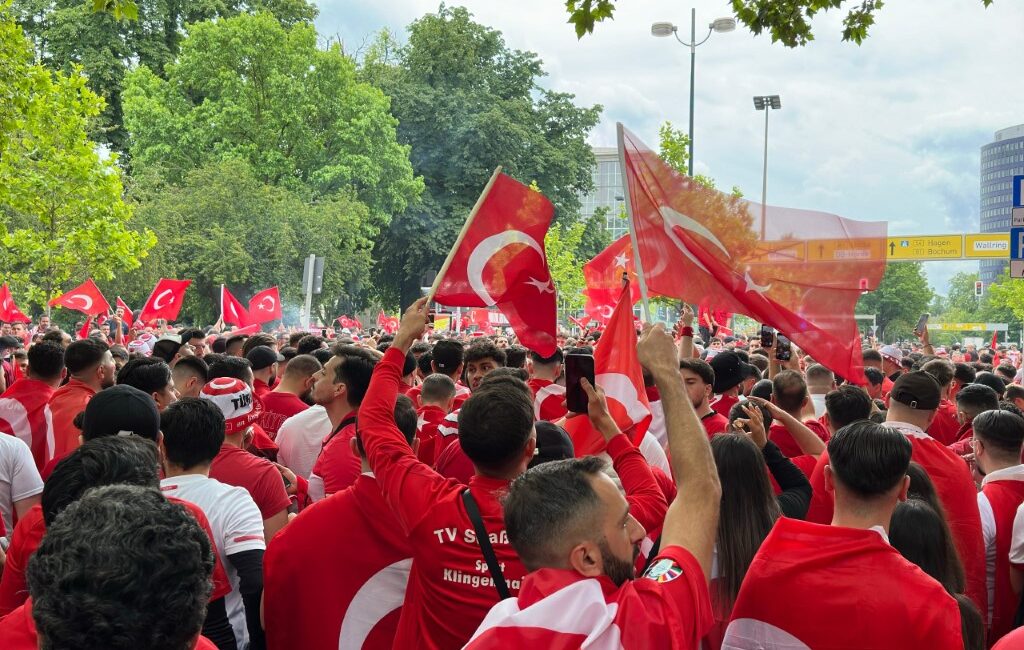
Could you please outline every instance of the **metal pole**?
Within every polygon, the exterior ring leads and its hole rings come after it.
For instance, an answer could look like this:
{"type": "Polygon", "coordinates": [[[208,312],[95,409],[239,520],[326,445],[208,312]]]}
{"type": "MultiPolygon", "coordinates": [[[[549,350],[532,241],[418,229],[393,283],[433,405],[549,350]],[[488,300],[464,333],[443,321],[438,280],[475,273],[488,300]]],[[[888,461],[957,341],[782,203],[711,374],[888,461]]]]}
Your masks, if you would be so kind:
{"type": "Polygon", "coordinates": [[[306,260],[307,278],[304,306],[303,311],[305,322],[305,327],[308,331],[312,324],[311,312],[314,280],[315,254],[311,254],[306,260]]]}
{"type": "Polygon", "coordinates": [[[695,56],[696,42],[695,38],[696,16],[695,8],[691,8],[691,36],[690,45],[691,55],[690,78],[689,115],[689,147],[688,176],[693,177],[694,151],[694,94],[695,56]]]}
{"type": "Polygon", "coordinates": [[[763,178],[762,193],[761,218],[761,227],[760,238],[763,242],[766,238],[766,199],[767,177],[768,151],[768,118],[771,107],[766,101],[765,106],[765,125],[764,148],[763,178]]]}

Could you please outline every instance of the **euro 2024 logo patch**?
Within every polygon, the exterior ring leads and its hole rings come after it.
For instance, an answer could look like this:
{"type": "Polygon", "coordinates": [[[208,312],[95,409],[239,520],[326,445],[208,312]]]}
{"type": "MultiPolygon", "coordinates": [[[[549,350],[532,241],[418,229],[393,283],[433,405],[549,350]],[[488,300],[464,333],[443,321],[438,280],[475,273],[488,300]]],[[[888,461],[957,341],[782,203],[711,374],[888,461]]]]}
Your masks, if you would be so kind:
{"type": "Polygon", "coordinates": [[[654,580],[659,583],[663,583],[671,581],[679,577],[683,574],[683,568],[674,560],[670,558],[662,558],[653,564],[645,574],[645,577],[654,580]]]}

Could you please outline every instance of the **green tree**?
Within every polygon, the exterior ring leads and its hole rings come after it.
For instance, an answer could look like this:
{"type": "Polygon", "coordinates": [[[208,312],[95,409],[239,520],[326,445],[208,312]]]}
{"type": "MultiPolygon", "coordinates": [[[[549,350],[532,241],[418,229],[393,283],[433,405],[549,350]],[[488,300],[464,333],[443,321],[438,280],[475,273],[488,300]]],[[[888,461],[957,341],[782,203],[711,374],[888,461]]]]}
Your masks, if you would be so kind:
{"type": "MultiPolygon", "coordinates": [[[[659,156],[671,167],[681,174],[687,175],[689,159],[689,135],[666,120],[659,128],[659,156]]],[[[693,179],[700,184],[711,189],[717,189],[715,180],[708,176],[697,174],[693,179]]],[[[733,186],[731,193],[736,198],[742,197],[743,193],[737,186],[733,186]]]]}
{"type": "MultiPolygon", "coordinates": [[[[770,33],[773,42],[780,42],[789,47],[802,46],[815,39],[809,22],[818,14],[846,6],[849,10],[843,21],[842,40],[860,44],[868,35],[869,28],[874,24],[875,14],[885,4],[880,0],[731,0],[731,7],[737,19],[757,35],[766,30],[770,33]]],[[[574,26],[578,39],[593,31],[596,23],[613,18],[616,0],[567,0],[566,4],[569,20],[574,26]]],[[[988,7],[995,0],[981,0],[983,6],[988,7]]]]}
{"type": "Polygon", "coordinates": [[[16,18],[23,26],[35,45],[37,54],[45,65],[68,72],[76,65],[81,66],[91,89],[105,99],[106,105],[100,120],[93,125],[92,137],[122,153],[127,152],[127,133],[123,125],[121,92],[127,71],[141,64],[162,76],[166,65],[174,60],[185,37],[187,24],[264,10],[271,12],[285,24],[312,23],[318,12],[315,4],[302,0],[136,0],[14,0],[12,6],[16,18]]]}
{"type": "Polygon", "coordinates": [[[554,224],[545,236],[545,248],[549,270],[558,294],[560,311],[575,311],[581,309],[584,303],[583,290],[586,286],[580,261],[577,256],[586,226],[582,220],[567,226],[554,224]]]}
{"type": "Polygon", "coordinates": [[[589,261],[612,243],[610,233],[606,226],[606,217],[610,209],[604,206],[599,206],[590,217],[583,220],[584,226],[579,243],[575,252],[575,258],[580,266],[589,261]]]}
{"type": "Polygon", "coordinates": [[[86,78],[76,69],[69,74],[55,73],[31,61],[31,45],[14,23],[6,5],[0,7],[0,97],[15,98],[0,109],[0,241],[0,266],[16,292],[27,298],[28,303],[43,306],[71,280],[90,276],[100,280],[112,278],[120,271],[136,268],[154,242],[152,232],[130,230],[131,209],[122,201],[122,181],[114,156],[102,160],[95,144],[86,137],[88,124],[100,114],[104,101],[86,87],[86,78]]]}
{"type": "Polygon", "coordinates": [[[899,337],[911,337],[913,329],[922,313],[926,312],[933,296],[933,292],[929,286],[921,263],[893,263],[887,265],[885,274],[877,289],[862,295],[856,310],[860,314],[875,314],[878,327],[877,338],[882,341],[892,341],[899,337]]]}
{"type": "Polygon", "coordinates": [[[997,320],[1024,320],[1024,283],[1019,279],[1010,278],[1008,274],[1004,272],[998,279],[987,287],[987,292],[983,300],[986,299],[991,311],[985,315],[997,320]]]}
{"type": "Polygon", "coordinates": [[[537,55],[509,48],[499,32],[474,22],[466,9],[441,7],[437,13],[427,15],[410,24],[408,43],[402,47],[385,31],[368,50],[362,64],[362,77],[381,87],[392,99],[392,113],[399,119],[399,141],[411,145],[412,168],[424,179],[426,190],[420,201],[394,220],[378,241],[374,256],[380,270],[378,291],[385,305],[407,304],[418,295],[422,273],[438,270],[492,171],[499,163],[509,175],[524,181],[535,180],[540,190],[555,204],[558,224],[572,224],[578,217],[581,193],[591,189],[594,158],[585,138],[598,121],[601,107],[581,108],[574,105],[572,95],[545,90],[537,84],[544,71],[537,55]]]}

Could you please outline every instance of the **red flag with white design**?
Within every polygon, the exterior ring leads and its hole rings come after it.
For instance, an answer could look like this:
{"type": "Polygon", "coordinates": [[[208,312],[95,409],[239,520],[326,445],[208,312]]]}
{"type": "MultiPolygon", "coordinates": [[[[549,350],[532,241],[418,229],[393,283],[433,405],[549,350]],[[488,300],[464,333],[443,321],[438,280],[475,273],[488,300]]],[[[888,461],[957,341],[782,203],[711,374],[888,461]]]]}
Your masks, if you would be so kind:
{"type": "Polygon", "coordinates": [[[658,155],[620,126],[620,147],[640,258],[649,292],[697,303],[708,297],[721,309],[746,315],[787,335],[799,348],[841,376],[856,382],[863,382],[862,354],[853,310],[864,288],[877,288],[886,267],[886,222],[858,222],[825,213],[769,206],[762,212],[760,205],[704,187],[669,167],[658,155]]]}
{"type": "Polygon", "coordinates": [[[493,328],[490,322],[490,312],[486,309],[470,309],[470,315],[474,324],[478,327],[478,329],[488,335],[493,333],[493,328]]]}
{"type": "Polygon", "coordinates": [[[225,285],[221,286],[221,315],[225,325],[235,325],[239,327],[245,327],[250,325],[250,313],[235,296],[227,289],[225,285]]]}
{"type": "Polygon", "coordinates": [[[345,315],[341,315],[336,320],[342,328],[352,329],[356,328],[356,321],[345,315]]]}
{"type": "Polygon", "coordinates": [[[381,329],[388,333],[393,333],[397,332],[400,322],[397,317],[388,317],[382,309],[377,316],[377,326],[381,329]]]}
{"type": "Polygon", "coordinates": [[[96,316],[107,312],[110,308],[109,304],[91,278],[77,287],[49,301],[49,306],[59,306],[78,311],[88,316],[96,316]]]}
{"type": "Polygon", "coordinates": [[[32,321],[23,313],[22,313],[15,303],[6,281],[0,288],[0,321],[7,323],[21,322],[28,323],[32,321]]]}
{"type": "Polygon", "coordinates": [[[623,235],[582,267],[586,285],[583,292],[586,297],[584,311],[590,318],[603,324],[607,323],[620,296],[623,278],[623,273],[627,273],[631,286],[631,299],[634,304],[642,297],[638,287],[632,246],[628,235],[623,235]]]}
{"type": "MultiPolygon", "coordinates": [[[[596,346],[594,354],[595,376],[596,383],[605,391],[610,413],[621,431],[627,433],[635,443],[639,443],[649,427],[652,417],[644,386],[642,368],[637,355],[638,341],[633,317],[631,295],[628,288],[624,288],[606,329],[596,346]]],[[[588,418],[582,415],[568,420],[566,428],[573,440],[575,452],[578,457],[599,453],[606,447],[603,436],[592,427],[588,418]]]]}
{"type": "Polygon", "coordinates": [[[990,343],[990,347],[993,351],[997,351],[998,341],[998,332],[993,330],[992,338],[990,343]]]}
{"type": "Polygon", "coordinates": [[[116,299],[116,307],[122,310],[122,320],[129,330],[132,328],[134,321],[134,317],[133,312],[119,295],[116,299]]]}
{"type": "Polygon", "coordinates": [[[148,322],[161,318],[171,322],[177,318],[183,303],[185,292],[192,280],[178,280],[162,278],[157,284],[142,309],[138,319],[143,322],[148,322]]]}
{"type": "Polygon", "coordinates": [[[261,324],[271,321],[281,319],[283,316],[278,286],[275,286],[259,292],[252,297],[249,302],[249,310],[250,322],[261,324]]]}
{"type": "Polygon", "coordinates": [[[92,325],[93,321],[93,317],[89,316],[86,320],[83,325],[77,333],[77,336],[79,340],[88,338],[92,325]]]}
{"type": "Polygon", "coordinates": [[[556,294],[547,265],[544,240],[554,214],[554,206],[539,192],[497,171],[480,198],[435,283],[434,300],[447,306],[478,307],[496,306],[503,313],[522,344],[544,356],[552,355],[556,348],[556,294]]]}

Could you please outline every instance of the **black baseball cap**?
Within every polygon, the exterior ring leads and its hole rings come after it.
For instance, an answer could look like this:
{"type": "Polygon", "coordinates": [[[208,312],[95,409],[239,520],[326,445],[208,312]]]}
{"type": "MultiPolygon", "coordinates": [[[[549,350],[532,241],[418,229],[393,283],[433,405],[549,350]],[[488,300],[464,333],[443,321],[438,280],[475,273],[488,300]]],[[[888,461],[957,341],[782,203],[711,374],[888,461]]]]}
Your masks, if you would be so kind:
{"type": "Polygon", "coordinates": [[[936,410],[941,402],[941,388],[935,379],[929,374],[923,371],[913,371],[901,375],[894,384],[889,398],[916,410],[936,410]]]}
{"type": "Polygon", "coordinates": [[[155,441],[158,439],[160,431],[160,416],[154,399],[142,391],[129,385],[116,385],[100,391],[91,398],[84,411],[82,423],[82,435],[87,440],[110,436],[122,436],[135,435],[155,441]]]}
{"type": "Polygon", "coordinates": [[[527,466],[532,467],[540,464],[552,461],[570,459],[575,457],[574,449],[571,437],[562,427],[546,421],[539,421],[535,423],[536,437],[536,454],[527,466]]]}
{"type": "Polygon", "coordinates": [[[718,353],[708,362],[714,371],[715,379],[712,391],[716,394],[721,394],[738,385],[750,377],[760,377],[760,373],[756,367],[744,362],[741,356],[733,351],[726,350],[718,353]]]}
{"type": "Polygon", "coordinates": [[[285,357],[280,354],[271,347],[262,345],[254,347],[245,357],[250,363],[253,371],[257,371],[267,368],[277,362],[285,361],[285,357]]]}

